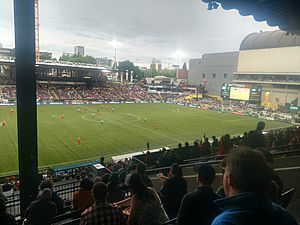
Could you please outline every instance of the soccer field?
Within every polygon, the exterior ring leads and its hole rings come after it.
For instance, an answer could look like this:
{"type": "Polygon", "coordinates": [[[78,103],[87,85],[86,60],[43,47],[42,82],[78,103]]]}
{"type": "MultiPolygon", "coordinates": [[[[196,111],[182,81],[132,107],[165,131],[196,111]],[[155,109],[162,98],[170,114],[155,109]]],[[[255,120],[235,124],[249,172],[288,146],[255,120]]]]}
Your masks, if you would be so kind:
{"type": "MultiPolygon", "coordinates": [[[[149,141],[151,149],[162,147],[175,147],[180,141],[183,145],[186,140],[192,144],[195,139],[203,137],[204,132],[209,138],[213,135],[220,136],[227,132],[232,135],[241,133],[255,128],[258,119],[244,116],[239,116],[228,113],[220,113],[176,105],[166,104],[112,104],[108,105],[62,105],[38,106],[38,126],[39,166],[57,166],[67,164],[72,164],[97,159],[101,156],[107,157],[124,153],[133,152],[146,149],[146,143],[149,141]],[[81,141],[80,146],[77,146],[77,136],[81,141]],[[64,118],[60,117],[63,113],[64,118]]],[[[16,113],[12,116],[10,112],[11,107],[0,107],[0,121],[6,120],[6,127],[0,127],[0,175],[4,175],[10,173],[15,173],[18,167],[16,113]]],[[[288,124],[274,121],[266,121],[266,129],[288,126],[288,124]]]]}

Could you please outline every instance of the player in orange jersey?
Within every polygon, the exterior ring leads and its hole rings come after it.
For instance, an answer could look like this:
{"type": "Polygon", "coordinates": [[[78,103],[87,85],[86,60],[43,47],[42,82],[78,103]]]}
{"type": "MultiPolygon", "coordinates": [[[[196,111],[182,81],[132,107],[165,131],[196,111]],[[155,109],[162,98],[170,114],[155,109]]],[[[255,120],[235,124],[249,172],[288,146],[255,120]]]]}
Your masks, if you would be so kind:
{"type": "Polygon", "coordinates": [[[14,113],[14,109],[12,107],[10,110],[10,113],[13,117],[14,113]]]}
{"type": "Polygon", "coordinates": [[[81,140],[79,135],[77,138],[77,147],[79,147],[81,143],[81,140]]]}
{"type": "Polygon", "coordinates": [[[64,117],[64,114],[61,114],[61,118],[63,121],[64,117]]]}
{"type": "Polygon", "coordinates": [[[3,120],[2,123],[2,127],[4,127],[5,129],[6,125],[6,120],[3,120]]]}

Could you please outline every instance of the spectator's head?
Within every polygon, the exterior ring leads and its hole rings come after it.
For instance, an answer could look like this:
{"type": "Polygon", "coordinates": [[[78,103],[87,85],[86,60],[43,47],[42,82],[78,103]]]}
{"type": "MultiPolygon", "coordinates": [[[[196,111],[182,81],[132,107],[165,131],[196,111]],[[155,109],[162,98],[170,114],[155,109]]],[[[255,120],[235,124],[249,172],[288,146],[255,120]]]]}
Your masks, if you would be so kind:
{"type": "Polygon", "coordinates": [[[40,193],[39,197],[41,200],[50,201],[50,200],[52,196],[52,190],[50,188],[47,188],[43,189],[40,193]]]}
{"type": "Polygon", "coordinates": [[[128,174],[125,180],[125,184],[128,188],[129,190],[132,194],[136,194],[140,199],[148,199],[149,197],[151,198],[149,194],[149,191],[147,187],[141,179],[137,174],[128,174]]]}
{"type": "Polygon", "coordinates": [[[84,178],[80,183],[80,187],[81,189],[92,190],[93,184],[93,183],[90,179],[86,178],[84,178]]]}
{"type": "Polygon", "coordinates": [[[110,174],[109,173],[105,173],[102,177],[102,179],[103,183],[107,184],[109,182],[109,178],[110,174]]]}
{"type": "Polygon", "coordinates": [[[229,134],[225,134],[224,136],[224,140],[230,140],[230,135],[229,134]]]}
{"type": "Polygon", "coordinates": [[[169,172],[170,177],[172,177],[181,178],[182,176],[182,170],[180,166],[176,163],[173,163],[170,169],[170,174],[169,172]]]}
{"type": "Polygon", "coordinates": [[[42,190],[46,188],[54,189],[53,188],[53,183],[51,179],[45,179],[47,180],[43,180],[40,184],[40,189],[42,190]]]}
{"type": "Polygon", "coordinates": [[[136,170],[138,175],[144,176],[145,174],[145,170],[146,168],[144,164],[140,163],[138,163],[137,166],[136,170]]]}
{"type": "Polygon", "coordinates": [[[118,173],[114,172],[110,174],[109,178],[109,182],[113,184],[117,185],[121,182],[120,181],[118,173]]]}
{"type": "Polygon", "coordinates": [[[98,182],[102,182],[102,180],[101,176],[96,176],[94,179],[94,184],[98,182]]]}
{"type": "Polygon", "coordinates": [[[93,189],[93,195],[96,201],[99,200],[97,201],[101,200],[105,200],[107,196],[108,191],[107,190],[107,186],[102,182],[98,182],[94,184],[93,189]]]}
{"type": "Polygon", "coordinates": [[[260,131],[264,130],[265,126],[265,123],[262,121],[261,121],[257,123],[257,127],[256,130],[260,131]]]}
{"type": "Polygon", "coordinates": [[[266,160],[263,154],[257,150],[252,149],[247,147],[240,147],[235,150],[231,152],[226,159],[226,167],[225,172],[223,178],[223,183],[225,191],[226,196],[232,196],[243,192],[258,191],[262,191],[266,185],[270,182],[272,175],[272,169],[266,160]]]}
{"type": "Polygon", "coordinates": [[[201,186],[206,186],[210,187],[215,178],[215,172],[214,168],[210,165],[206,164],[203,164],[198,167],[198,176],[197,181],[198,179],[198,185],[201,186]]]}

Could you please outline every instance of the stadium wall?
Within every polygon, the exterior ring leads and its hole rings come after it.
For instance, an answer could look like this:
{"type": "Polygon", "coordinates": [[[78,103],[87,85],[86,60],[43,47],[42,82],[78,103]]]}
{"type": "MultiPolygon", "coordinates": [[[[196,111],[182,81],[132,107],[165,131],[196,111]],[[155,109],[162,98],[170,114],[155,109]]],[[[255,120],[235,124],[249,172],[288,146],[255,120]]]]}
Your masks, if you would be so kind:
{"type": "Polygon", "coordinates": [[[244,50],[239,52],[239,57],[238,62],[237,73],[241,74],[246,73],[252,73],[250,74],[258,73],[269,74],[271,73],[287,75],[291,75],[295,74],[300,75],[300,46],[293,47],[275,48],[264,49],[244,50]]]}
{"type": "Polygon", "coordinates": [[[190,59],[189,66],[188,83],[194,85],[205,84],[207,90],[209,94],[220,95],[222,83],[228,83],[232,82],[233,78],[233,73],[237,71],[239,52],[226,52],[224,53],[219,53],[203,54],[202,58],[194,59],[190,59]]]}

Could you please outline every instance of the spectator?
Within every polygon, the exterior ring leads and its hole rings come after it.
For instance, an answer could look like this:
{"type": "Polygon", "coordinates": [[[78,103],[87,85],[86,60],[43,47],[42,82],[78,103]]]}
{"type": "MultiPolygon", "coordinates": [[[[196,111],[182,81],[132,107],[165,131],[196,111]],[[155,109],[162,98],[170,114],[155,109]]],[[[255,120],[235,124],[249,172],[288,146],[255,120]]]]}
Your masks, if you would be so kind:
{"type": "MultiPolygon", "coordinates": [[[[224,189],[224,186],[223,185],[221,186],[217,189],[216,193],[222,197],[226,197],[224,189]]],[[[221,166],[222,175],[224,176],[226,165],[226,159],[225,157],[222,161],[220,166],[221,166]]]]}
{"type": "Polygon", "coordinates": [[[196,191],[186,194],[183,199],[181,205],[177,218],[176,225],[210,225],[214,219],[219,213],[219,211],[213,201],[220,198],[220,196],[214,193],[211,187],[212,183],[215,178],[215,170],[211,166],[207,164],[202,164],[198,169],[198,176],[197,180],[198,184],[198,188],[196,191]]]}
{"type": "Polygon", "coordinates": [[[137,166],[136,170],[137,174],[140,178],[145,184],[148,187],[153,187],[153,185],[151,179],[145,174],[145,170],[146,168],[144,164],[140,163],[138,163],[137,166]]]}
{"type": "Polygon", "coordinates": [[[210,145],[209,140],[208,138],[204,138],[204,141],[201,146],[202,150],[204,155],[210,155],[211,151],[211,143],[210,145]]]}
{"type": "Polygon", "coordinates": [[[216,136],[212,136],[213,141],[212,144],[212,152],[214,155],[217,151],[219,146],[218,139],[217,140],[216,136]]]}
{"type": "Polygon", "coordinates": [[[108,192],[108,196],[107,198],[108,202],[112,203],[120,201],[124,199],[125,197],[125,192],[121,190],[120,185],[119,187],[120,182],[119,175],[115,172],[114,172],[110,174],[109,180],[110,180],[108,184],[107,185],[108,192]]]}
{"type": "Polygon", "coordinates": [[[44,221],[43,223],[46,224],[51,224],[49,223],[51,222],[47,223],[46,220],[57,215],[57,209],[55,203],[51,202],[51,197],[52,193],[51,189],[47,188],[46,188],[42,190],[40,195],[39,195],[37,200],[32,202],[28,207],[25,212],[25,217],[28,221],[28,224],[35,223],[35,222],[44,221]]]}
{"type": "Polygon", "coordinates": [[[284,209],[275,203],[271,202],[269,195],[261,192],[270,181],[272,176],[272,169],[263,156],[259,151],[241,147],[235,151],[232,151],[226,160],[226,168],[223,178],[223,182],[225,193],[228,198],[219,199],[214,202],[221,209],[222,213],[213,221],[212,225],[254,225],[295,225],[297,224],[293,217],[284,209]]]}
{"type": "Polygon", "coordinates": [[[265,123],[261,121],[259,122],[258,122],[256,130],[253,130],[249,132],[248,137],[247,145],[254,149],[260,147],[265,147],[265,138],[262,132],[263,131],[265,127],[265,123]]]}
{"type": "Polygon", "coordinates": [[[187,193],[187,183],[185,179],[183,178],[182,174],[182,170],[178,164],[174,163],[171,167],[169,174],[169,177],[165,180],[163,185],[161,189],[161,193],[165,209],[170,218],[173,218],[177,216],[183,196],[187,193]]]}
{"type": "Polygon", "coordinates": [[[3,193],[2,185],[0,183],[0,200],[3,200],[5,203],[7,199],[6,197],[3,193]]]}
{"type": "Polygon", "coordinates": [[[76,210],[83,210],[89,207],[94,204],[94,199],[91,191],[93,186],[93,182],[90,180],[86,178],[80,182],[80,190],[75,192],[73,195],[73,208],[76,210]]]}
{"type": "Polygon", "coordinates": [[[6,212],[6,210],[5,201],[2,199],[0,199],[0,225],[17,225],[17,223],[13,215],[10,214],[6,212]]]}
{"type": "Polygon", "coordinates": [[[57,208],[57,213],[60,214],[64,212],[64,204],[62,199],[58,195],[54,190],[53,192],[53,184],[52,180],[48,179],[47,180],[43,180],[40,184],[40,189],[43,190],[46,188],[52,189],[51,190],[52,192],[51,197],[51,201],[55,203],[57,208]]]}
{"type": "Polygon", "coordinates": [[[102,182],[97,182],[93,187],[93,194],[95,201],[95,203],[84,211],[81,216],[80,223],[80,225],[124,225],[126,224],[126,220],[125,216],[122,212],[121,208],[108,202],[107,201],[106,199],[108,192],[106,185],[102,182]]]}
{"type": "Polygon", "coordinates": [[[125,183],[128,187],[128,188],[132,195],[130,206],[130,213],[128,221],[128,225],[157,225],[162,224],[168,220],[168,216],[164,210],[161,202],[158,195],[154,189],[150,188],[145,185],[137,174],[131,174],[126,177],[125,183]]]}

